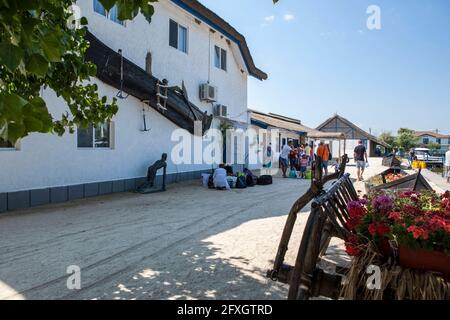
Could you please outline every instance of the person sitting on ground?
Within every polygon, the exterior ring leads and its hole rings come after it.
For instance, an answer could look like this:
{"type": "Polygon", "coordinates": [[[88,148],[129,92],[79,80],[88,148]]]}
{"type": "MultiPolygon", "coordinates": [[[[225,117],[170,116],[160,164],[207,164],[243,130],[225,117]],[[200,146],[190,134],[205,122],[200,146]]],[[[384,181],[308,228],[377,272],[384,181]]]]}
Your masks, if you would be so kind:
{"type": "Polygon", "coordinates": [[[280,154],[280,159],[279,157],[280,165],[282,170],[283,178],[287,178],[287,174],[286,176],[288,165],[289,167],[289,155],[291,151],[292,147],[292,141],[289,141],[287,145],[284,145],[280,154]]]}
{"type": "Polygon", "coordinates": [[[234,175],[233,168],[232,166],[228,165],[224,165],[224,167],[223,167],[226,171],[228,176],[232,176],[234,175]]]}
{"type": "Polygon", "coordinates": [[[450,183],[450,146],[449,149],[446,153],[445,158],[445,171],[444,171],[446,175],[447,179],[447,183],[450,183]]]}
{"type": "Polygon", "coordinates": [[[322,167],[326,177],[328,174],[328,164],[330,155],[329,148],[325,143],[324,141],[321,141],[318,148],[317,153],[316,153],[318,157],[320,157],[322,161],[322,167]]]}
{"type": "Polygon", "coordinates": [[[213,178],[214,186],[215,188],[221,190],[230,190],[230,187],[227,180],[227,172],[224,164],[221,164],[218,169],[217,168],[214,172],[213,178]]]}
{"type": "Polygon", "coordinates": [[[308,163],[308,159],[306,155],[307,154],[303,154],[300,160],[300,178],[304,179],[306,176],[305,174],[307,170],[308,163]]]}
{"type": "Polygon", "coordinates": [[[364,145],[362,140],[360,140],[357,147],[355,148],[354,153],[354,159],[356,163],[357,169],[357,171],[358,181],[362,181],[364,180],[363,175],[366,167],[368,163],[368,159],[366,147],[364,145]]]}

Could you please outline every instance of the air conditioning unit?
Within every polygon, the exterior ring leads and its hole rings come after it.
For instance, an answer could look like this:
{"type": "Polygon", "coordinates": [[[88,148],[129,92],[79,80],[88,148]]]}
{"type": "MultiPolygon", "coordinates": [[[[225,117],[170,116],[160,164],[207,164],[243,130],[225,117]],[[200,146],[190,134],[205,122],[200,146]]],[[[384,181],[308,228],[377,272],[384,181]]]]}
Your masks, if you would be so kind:
{"type": "Polygon", "coordinates": [[[217,87],[209,85],[210,84],[204,84],[200,86],[200,100],[203,101],[212,102],[216,102],[217,100],[217,95],[218,91],[217,87]]]}
{"type": "Polygon", "coordinates": [[[228,107],[223,105],[222,105],[219,104],[214,107],[214,116],[219,117],[224,117],[224,118],[228,117],[228,107]]]}

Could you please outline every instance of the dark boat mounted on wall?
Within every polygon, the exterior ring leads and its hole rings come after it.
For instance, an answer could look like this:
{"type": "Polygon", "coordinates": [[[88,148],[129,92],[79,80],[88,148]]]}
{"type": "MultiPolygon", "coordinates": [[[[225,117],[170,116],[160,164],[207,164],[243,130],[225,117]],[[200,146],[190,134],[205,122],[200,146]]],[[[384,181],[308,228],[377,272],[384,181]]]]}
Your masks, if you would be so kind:
{"type": "Polygon", "coordinates": [[[97,77],[105,83],[118,89],[144,102],[175,124],[180,127],[194,134],[194,124],[197,120],[202,122],[202,135],[210,128],[212,123],[212,116],[202,111],[197,107],[188,101],[187,95],[181,88],[175,87],[168,88],[167,93],[167,100],[164,108],[158,107],[158,100],[157,96],[159,79],[154,77],[141,68],[130,61],[122,57],[120,53],[114,51],[103,43],[92,34],[88,32],[86,38],[90,43],[90,47],[87,51],[86,56],[86,60],[94,63],[97,67],[97,77]]]}

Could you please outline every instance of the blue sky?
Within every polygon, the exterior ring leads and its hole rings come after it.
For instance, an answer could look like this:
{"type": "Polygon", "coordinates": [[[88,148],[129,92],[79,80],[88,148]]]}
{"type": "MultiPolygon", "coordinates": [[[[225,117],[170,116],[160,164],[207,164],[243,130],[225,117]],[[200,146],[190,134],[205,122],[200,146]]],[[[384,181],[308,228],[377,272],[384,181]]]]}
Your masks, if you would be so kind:
{"type": "Polygon", "coordinates": [[[418,130],[440,130],[450,134],[450,20],[448,16],[450,9],[450,0],[282,0],[275,7],[270,0],[201,0],[201,2],[224,18],[246,37],[257,66],[269,74],[269,80],[264,82],[251,78],[249,82],[249,107],[266,112],[274,112],[301,119],[305,125],[316,126],[337,112],[363,128],[377,134],[383,131],[396,131],[400,126],[418,130]],[[368,15],[366,11],[369,5],[378,5],[381,10],[381,30],[369,30],[366,26],[368,15]]]}

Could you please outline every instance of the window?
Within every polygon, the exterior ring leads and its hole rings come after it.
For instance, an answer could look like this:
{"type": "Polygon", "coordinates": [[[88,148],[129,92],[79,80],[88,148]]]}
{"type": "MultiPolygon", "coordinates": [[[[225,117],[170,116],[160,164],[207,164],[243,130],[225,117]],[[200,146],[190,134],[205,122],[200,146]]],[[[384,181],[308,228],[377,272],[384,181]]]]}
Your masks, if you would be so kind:
{"type": "Polygon", "coordinates": [[[94,7],[94,11],[108,18],[108,19],[113,21],[121,25],[124,25],[124,22],[118,19],[118,13],[117,6],[114,6],[110,11],[106,11],[102,4],[98,1],[100,0],[95,0],[93,1],[94,7]]]}
{"type": "Polygon", "coordinates": [[[429,138],[423,138],[423,144],[429,144],[429,138]]]}
{"type": "Polygon", "coordinates": [[[95,127],[91,126],[87,128],[78,128],[77,135],[77,141],[78,148],[111,148],[111,123],[105,123],[95,127]]]}
{"type": "Polygon", "coordinates": [[[188,32],[187,28],[180,25],[171,19],[170,21],[169,42],[170,46],[183,52],[186,53],[188,52],[188,32]]]}
{"type": "Polygon", "coordinates": [[[216,67],[225,71],[227,71],[227,51],[217,46],[215,46],[214,57],[215,55],[214,61],[215,59],[215,67],[216,67]]]}
{"type": "Polygon", "coordinates": [[[0,139],[0,149],[12,149],[15,147],[8,141],[6,141],[1,138],[0,139]]]}
{"type": "Polygon", "coordinates": [[[436,141],[437,144],[441,144],[441,139],[439,138],[437,138],[436,141]]]}

